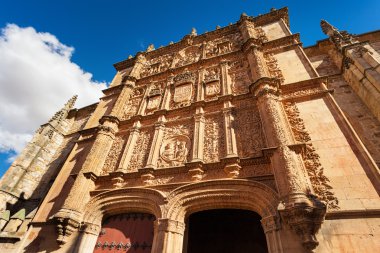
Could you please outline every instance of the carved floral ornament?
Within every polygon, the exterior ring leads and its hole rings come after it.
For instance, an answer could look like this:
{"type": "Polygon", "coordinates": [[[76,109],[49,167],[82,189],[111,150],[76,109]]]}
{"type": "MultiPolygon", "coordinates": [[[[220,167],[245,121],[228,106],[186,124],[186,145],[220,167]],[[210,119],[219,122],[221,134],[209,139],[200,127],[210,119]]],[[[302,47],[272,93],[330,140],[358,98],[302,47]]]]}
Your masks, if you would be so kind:
{"type": "Polygon", "coordinates": [[[306,143],[306,148],[303,157],[304,163],[314,191],[315,195],[322,201],[326,203],[328,209],[339,209],[338,200],[332,191],[332,187],[329,183],[329,179],[324,175],[324,169],[320,163],[319,156],[316,151],[312,144],[313,143],[308,143],[311,139],[309,133],[307,132],[303,121],[300,117],[298,108],[294,102],[289,102],[284,104],[284,108],[288,117],[289,122],[296,141],[306,143]]]}

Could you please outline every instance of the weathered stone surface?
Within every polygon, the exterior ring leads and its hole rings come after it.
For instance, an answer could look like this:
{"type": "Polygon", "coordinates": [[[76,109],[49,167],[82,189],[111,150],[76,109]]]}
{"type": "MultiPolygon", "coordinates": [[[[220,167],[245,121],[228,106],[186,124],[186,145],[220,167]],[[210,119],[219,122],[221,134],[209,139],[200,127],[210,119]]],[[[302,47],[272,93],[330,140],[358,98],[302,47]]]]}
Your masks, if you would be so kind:
{"type": "MultiPolygon", "coordinates": [[[[157,49],[152,44],[147,50],[114,65],[117,70],[115,77],[98,104],[72,110],[74,98],[46,124],[39,129],[32,140],[4,176],[0,184],[0,251],[13,252],[93,252],[105,217],[116,214],[142,212],[152,214],[156,219],[151,253],[182,253],[187,246],[188,217],[193,213],[210,209],[243,209],[259,213],[269,253],[290,252],[377,252],[379,248],[380,188],[379,164],[380,160],[380,31],[354,37],[322,20],[322,30],[330,37],[309,48],[303,48],[298,34],[290,33],[287,9],[282,8],[254,18],[243,14],[238,22],[200,36],[194,29],[179,42],[157,49]]],[[[117,250],[117,243],[107,242],[105,250],[117,250]]]]}

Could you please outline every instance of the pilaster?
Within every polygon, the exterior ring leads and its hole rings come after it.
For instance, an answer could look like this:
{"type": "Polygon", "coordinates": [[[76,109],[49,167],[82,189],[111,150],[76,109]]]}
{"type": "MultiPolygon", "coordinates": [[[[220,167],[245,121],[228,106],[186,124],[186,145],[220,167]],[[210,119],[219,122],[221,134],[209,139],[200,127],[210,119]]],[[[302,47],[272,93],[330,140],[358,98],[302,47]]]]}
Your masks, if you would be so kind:
{"type": "Polygon", "coordinates": [[[194,138],[192,154],[193,159],[192,162],[201,161],[203,160],[203,155],[204,137],[205,121],[203,108],[199,106],[196,110],[196,114],[194,116],[195,125],[194,130],[194,138]]]}
{"type": "Polygon", "coordinates": [[[222,61],[220,65],[221,73],[221,81],[222,91],[222,95],[227,95],[232,93],[231,86],[230,77],[229,79],[228,72],[228,62],[226,61],[222,61]]]}
{"type": "Polygon", "coordinates": [[[130,130],[130,134],[128,138],[127,143],[125,147],[124,152],[120,161],[119,167],[117,171],[123,172],[127,172],[127,169],[135,146],[138,138],[139,136],[141,124],[140,121],[136,121],[133,126],[134,127],[130,130]]]}
{"type": "Polygon", "coordinates": [[[235,132],[234,123],[233,108],[230,101],[225,101],[227,102],[224,102],[223,114],[224,118],[224,125],[226,153],[226,158],[233,157],[237,157],[238,155],[237,151],[236,136],[235,132]]]}
{"type": "Polygon", "coordinates": [[[265,134],[268,147],[273,148],[273,153],[271,157],[271,162],[279,193],[282,200],[278,208],[282,218],[301,238],[306,252],[311,252],[318,244],[315,235],[324,219],[326,211],[326,205],[311,194],[311,187],[303,179],[305,170],[303,166],[301,155],[297,149],[294,149],[294,140],[286,118],[285,112],[279,99],[280,89],[280,80],[271,78],[261,78],[252,85],[251,91],[256,100],[259,111],[262,121],[263,129],[265,134]]]}
{"type": "Polygon", "coordinates": [[[163,117],[163,115],[159,117],[158,121],[155,125],[155,130],[153,140],[151,146],[151,147],[147,161],[147,164],[145,168],[156,169],[159,156],[160,145],[162,141],[164,134],[165,128],[165,124],[166,120],[164,115],[163,117]]]}

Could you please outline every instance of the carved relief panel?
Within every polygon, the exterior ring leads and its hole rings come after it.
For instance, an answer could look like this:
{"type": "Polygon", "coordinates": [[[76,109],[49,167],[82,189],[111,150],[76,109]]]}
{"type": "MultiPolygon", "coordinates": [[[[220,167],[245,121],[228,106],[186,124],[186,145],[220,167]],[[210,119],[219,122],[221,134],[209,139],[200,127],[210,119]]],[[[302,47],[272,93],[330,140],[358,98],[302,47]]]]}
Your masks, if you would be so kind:
{"type": "Polygon", "coordinates": [[[162,55],[149,60],[148,60],[143,69],[141,73],[141,77],[144,77],[156,74],[167,70],[171,67],[173,60],[173,54],[165,54],[167,55],[162,55]]]}
{"type": "Polygon", "coordinates": [[[263,138],[261,120],[257,108],[250,106],[242,106],[245,105],[249,105],[249,101],[240,101],[242,102],[237,104],[236,113],[236,121],[237,137],[238,151],[239,157],[245,158],[261,156],[262,154],[261,150],[263,147],[263,138]]]}
{"type": "Polygon", "coordinates": [[[159,109],[160,107],[163,95],[164,83],[162,82],[158,83],[155,83],[151,85],[149,89],[150,89],[147,98],[147,104],[145,113],[148,114],[150,114],[159,109]]]}
{"type": "Polygon", "coordinates": [[[128,137],[126,136],[116,136],[115,140],[114,141],[109,153],[105,161],[105,163],[102,170],[101,175],[107,175],[107,174],[116,170],[121,158],[122,153],[123,149],[124,146],[128,137]]]}
{"type": "Polygon", "coordinates": [[[179,51],[175,56],[173,62],[173,66],[175,67],[179,67],[193,63],[198,61],[200,57],[201,53],[201,51],[200,46],[197,46],[193,45],[195,46],[190,46],[179,51]]]}
{"type": "Polygon", "coordinates": [[[185,162],[189,161],[190,150],[191,148],[192,130],[192,126],[189,124],[178,124],[171,125],[166,126],[164,136],[162,142],[160,146],[158,163],[158,167],[160,168],[178,166],[182,166],[185,162]]]}
{"type": "Polygon", "coordinates": [[[249,87],[252,82],[250,75],[249,66],[247,61],[245,60],[238,60],[240,61],[235,61],[231,63],[230,64],[228,72],[229,76],[231,79],[232,86],[232,90],[233,94],[240,94],[249,92],[249,87]]]}
{"type": "Polygon", "coordinates": [[[173,78],[173,84],[171,90],[171,95],[172,97],[170,103],[170,109],[173,109],[190,105],[194,98],[195,94],[194,84],[196,79],[195,73],[187,71],[181,74],[180,74],[173,78]]]}
{"type": "Polygon", "coordinates": [[[203,84],[204,82],[205,96],[205,100],[208,100],[217,97],[220,93],[221,89],[220,80],[220,70],[218,66],[210,68],[209,68],[205,70],[203,84]]]}
{"type": "Polygon", "coordinates": [[[273,53],[265,53],[264,56],[269,73],[271,77],[280,79],[282,83],[285,80],[283,76],[282,72],[278,65],[278,62],[273,53]]]}
{"type": "Polygon", "coordinates": [[[223,118],[221,114],[210,115],[205,117],[205,122],[204,145],[204,156],[203,158],[204,162],[209,163],[218,162],[224,155],[224,139],[223,118]]]}
{"type": "Polygon", "coordinates": [[[144,95],[145,89],[146,88],[138,87],[134,89],[132,94],[130,98],[125,106],[124,113],[122,117],[122,120],[127,120],[129,119],[133,116],[137,114],[138,110],[139,107],[144,95]]]}
{"type": "Polygon", "coordinates": [[[133,150],[130,162],[127,170],[128,172],[132,172],[136,171],[141,168],[143,168],[146,164],[153,135],[153,129],[151,128],[142,128],[140,131],[136,144],[133,149],[133,150]]]}
{"type": "Polygon", "coordinates": [[[234,51],[236,51],[240,49],[241,40],[242,40],[240,33],[236,33],[228,35],[227,35],[217,39],[206,42],[205,47],[205,54],[206,58],[214,57],[215,56],[228,53],[234,51]]]}

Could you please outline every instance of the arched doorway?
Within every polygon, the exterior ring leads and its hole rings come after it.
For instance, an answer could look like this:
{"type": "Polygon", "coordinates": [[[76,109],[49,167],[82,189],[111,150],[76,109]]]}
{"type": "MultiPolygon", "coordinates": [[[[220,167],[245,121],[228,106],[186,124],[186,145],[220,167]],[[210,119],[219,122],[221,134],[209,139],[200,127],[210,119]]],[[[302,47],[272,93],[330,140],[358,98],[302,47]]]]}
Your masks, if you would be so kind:
{"type": "Polygon", "coordinates": [[[101,253],[105,252],[109,253],[116,252],[141,253],[147,253],[151,252],[154,233],[153,223],[155,219],[153,215],[145,213],[128,213],[124,214],[121,214],[108,217],[103,221],[100,233],[97,242],[95,246],[94,253],[101,253]]]}
{"type": "Polygon", "coordinates": [[[265,235],[260,221],[261,217],[256,213],[248,210],[230,209],[215,209],[213,210],[209,210],[197,212],[190,215],[186,223],[187,230],[185,236],[184,252],[187,253],[266,253],[268,252],[265,235]]]}

